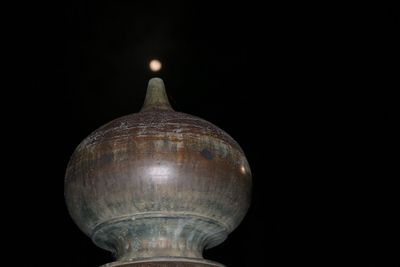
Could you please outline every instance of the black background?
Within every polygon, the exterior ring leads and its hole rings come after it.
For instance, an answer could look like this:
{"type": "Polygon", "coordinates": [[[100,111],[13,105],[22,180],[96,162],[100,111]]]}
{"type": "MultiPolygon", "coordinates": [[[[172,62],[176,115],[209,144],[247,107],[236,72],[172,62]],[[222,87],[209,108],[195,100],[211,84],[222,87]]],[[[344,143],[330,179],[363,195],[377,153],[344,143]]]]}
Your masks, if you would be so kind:
{"type": "Polygon", "coordinates": [[[24,6],[16,17],[22,29],[14,32],[18,78],[13,82],[18,85],[11,98],[3,98],[4,105],[12,103],[3,117],[12,117],[4,131],[16,139],[9,155],[15,191],[6,203],[10,210],[7,214],[17,228],[12,250],[17,251],[17,266],[98,266],[113,260],[109,253],[98,248],[78,229],[68,215],[63,197],[63,180],[67,162],[75,147],[92,131],[110,120],[139,110],[143,101],[148,78],[158,76],[164,79],[174,109],[204,118],[228,132],[243,147],[252,169],[254,183],[252,205],[245,219],[222,245],[204,252],[205,257],[230,266],[332,266],[336,265],[399,266],[398,176],[389,170],[396,162],[390,153],[398,154],[392,140],[398,119],[394,116],[397,104],[393,94],[398,88],[398,10],[390,6],[361,5],[279,4],[233,1],[224,3],[199,1],[54,1],[32,3],[24,6]],[[149,72],[148,63],[151,58],[161,59],[164,68],[157,74],[149,72]]]}

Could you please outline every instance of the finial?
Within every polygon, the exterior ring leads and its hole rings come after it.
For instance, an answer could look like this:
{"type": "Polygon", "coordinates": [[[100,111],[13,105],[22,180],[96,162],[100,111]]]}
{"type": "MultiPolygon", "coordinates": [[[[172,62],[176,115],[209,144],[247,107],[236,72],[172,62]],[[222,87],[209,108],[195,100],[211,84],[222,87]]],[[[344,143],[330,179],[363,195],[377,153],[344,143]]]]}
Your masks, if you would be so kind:
{"type": "Polygon", "coordinates": [[[144,103],[142,107],[141,111],[154,110],[152,109],[161,110],[173,110],[169,102],[168,97],[166,93],[164,83],[162,79],[158,78],[153,78],[151,79],[150,79],[148,84],[147,91],[144,103]]]}

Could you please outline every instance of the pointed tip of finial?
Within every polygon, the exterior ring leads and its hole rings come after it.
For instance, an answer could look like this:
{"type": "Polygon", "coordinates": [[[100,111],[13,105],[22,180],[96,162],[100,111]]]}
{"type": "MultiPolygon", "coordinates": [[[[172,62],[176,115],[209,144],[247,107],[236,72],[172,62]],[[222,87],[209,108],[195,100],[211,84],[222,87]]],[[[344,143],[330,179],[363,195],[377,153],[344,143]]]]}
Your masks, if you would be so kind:
{"type": "Polygon", "coordinates": [[[151,78],[148,83],[148,87],[152,86],[153,87],[162,87],[165,91],[165,87],[164,83],[162,79],[158,77],[153,77],[155,78],[151,78]]]}
{"type": "Polygon", "coordinates": [[[144,111],[152,109],[165,110],[172,110],[172,108],[169,102],[166,92],[164,83],[162,79],[157,77],[149,80],[145,100],[142,108],[141,111],[144,111]]]}

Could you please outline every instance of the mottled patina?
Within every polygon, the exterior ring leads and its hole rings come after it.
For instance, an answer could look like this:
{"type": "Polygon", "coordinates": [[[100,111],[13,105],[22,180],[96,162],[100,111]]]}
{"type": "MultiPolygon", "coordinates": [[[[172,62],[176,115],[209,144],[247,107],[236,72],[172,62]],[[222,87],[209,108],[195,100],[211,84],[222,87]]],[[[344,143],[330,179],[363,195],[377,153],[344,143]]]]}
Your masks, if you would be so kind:
{"type": "Polygon", "coordinates": [[[202,249],[215,246],[223,242],[229,233],[234,230],[243,218],[250,204],[251,174],[247,160],[240,146],[226,133],[211,123],[194,116],[174,111],[169,104],[162,80],[155,78],[150,80],[144,105],[139,113],[128,115],[112,121],[93,132],[77,147],[70,160],[67,170],[65,182],[65,195],[68,208],[72,217],[79,227],[99,246],[114,253],[118,261],[106,266],[166,266],[171,267],[222,266],[202,259],[202,249]],[[168,257],[168,262],[157,260],[163,257],[168,257]],[[184,262],[178,259],[193,259],[184,262]]]}

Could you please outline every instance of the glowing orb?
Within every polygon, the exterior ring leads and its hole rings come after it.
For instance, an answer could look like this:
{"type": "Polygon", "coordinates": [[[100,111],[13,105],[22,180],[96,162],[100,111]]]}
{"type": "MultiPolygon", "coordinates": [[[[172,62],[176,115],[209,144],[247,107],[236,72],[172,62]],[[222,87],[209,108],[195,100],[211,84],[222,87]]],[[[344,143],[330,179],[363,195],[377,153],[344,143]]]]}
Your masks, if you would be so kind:
{"type": "Polygon", "coordinates": [[[162,65],[160,61],[156,59],[154,59],[150,61],[149,66],[150,70],[154,72],[155,72],[159,71],[162,67],[162,65]]]}

